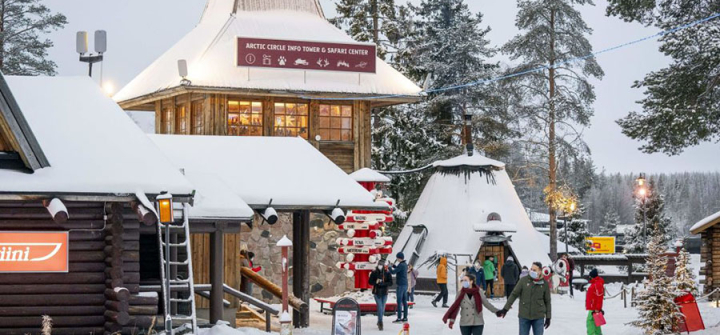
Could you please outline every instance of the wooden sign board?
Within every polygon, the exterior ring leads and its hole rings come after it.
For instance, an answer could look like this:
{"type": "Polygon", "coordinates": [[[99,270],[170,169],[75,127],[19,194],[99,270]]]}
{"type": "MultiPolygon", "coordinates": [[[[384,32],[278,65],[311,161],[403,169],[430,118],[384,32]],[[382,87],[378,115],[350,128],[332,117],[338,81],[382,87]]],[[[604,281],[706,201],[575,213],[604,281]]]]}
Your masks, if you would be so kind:
{"type": "Polygon", "coordinates": [[[332,327],[332,335],[361,335],[361,319],[360,308],[358,304],[355,300],[348,298],[342,298],[335,303],[332,312],[333,316],[332,327]]]}
{"type": "Polygon", "coordinates": [[[19,272],[32,273],[45,273],[56,272],[65,273],[69,271],[69,258],[68,254],[69,246],[69,236],[68,232],[27,232],[5,231],[0,233],[0,273],[15,273],[19,272]]]}

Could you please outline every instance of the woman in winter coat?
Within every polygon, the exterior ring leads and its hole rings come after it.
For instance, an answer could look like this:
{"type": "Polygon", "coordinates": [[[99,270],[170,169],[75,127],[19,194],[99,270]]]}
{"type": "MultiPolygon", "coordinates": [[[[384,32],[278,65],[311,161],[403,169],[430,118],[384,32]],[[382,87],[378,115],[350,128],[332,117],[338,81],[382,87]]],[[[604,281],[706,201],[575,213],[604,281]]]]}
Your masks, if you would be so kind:
{"type": "Polygon", "coordinates": [[[589,272],[590,280],[590,285],[586,294],[586,309],[588,312],[586,323],[587,327],[587,335],[602,335],[601,327],[595,325],[593,314],[597,313],[601,313],[604,315],[603,307],[604,293],[604,281],[598,274],[598,269],[594,269],[589,272]]]}
{"type": "Polygon", "coordinates": [[[383,318],[388,295],[388,289],[392,284],[392,276],[387,267],[381,263],[378,263],[377,268],[371,272],[369,279],[369,283],[372,287],[372,292],[377,306],[378,326],[379,330],[383,330],[383,318]]]}
{"type": "Polygon", "coordinates": [[[451,305],[443,318],[443,322],[448,324],[449,328],[452,329],[458,314],[460,314],[460,329],[462,335],[482,335],[484,326],[483,309],[483,305],[492,313],[497,313],[498,309],[491,304],[485,296],[483,291],[475,284],[476,278],[470,274],[466,274],[461,281],[463,287],[452,306],[451,305]]]}
{"type": "Polygon", "coordinates": [[[409,284],[408,289],[408,302],[414,302],[414,296],[415,288],[419,274],[418,270],[415,270],[413,266],[409,264],[408,269],[408,280],[409,284]]]}

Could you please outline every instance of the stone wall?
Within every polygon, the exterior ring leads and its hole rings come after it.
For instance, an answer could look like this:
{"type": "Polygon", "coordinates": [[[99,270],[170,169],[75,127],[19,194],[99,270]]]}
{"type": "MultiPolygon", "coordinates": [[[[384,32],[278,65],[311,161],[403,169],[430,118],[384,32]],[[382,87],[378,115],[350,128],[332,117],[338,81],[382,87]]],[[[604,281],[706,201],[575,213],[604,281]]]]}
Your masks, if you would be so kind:
{"type": "MultiPolygon", "coordinates": [[[[347,278],[335,264],[344,260],[343,256],[337,252],[338,246],[335,239],[344,235],[343,231],[337,229],[337,225],[331,222],[327,216],[319,214],[310,214],[310,285],[312,297],[327,297],[337,295],[354,288],[354,278],[347,278]]],[[[292,215],[288,213],[279,214],[278,222],[274,225],[262,224],[260,220],[255,220],[252,231],[247,238],[242,238],[243,243],[247,243],[247,248],[255,253],[254,266],[263,266],[259,274],[280,286],[282,280],[280,248],[275,245],[286,234],[292,241],[292,215]]],[[[254,296],[273,303],[280,301],[255,285],[253,291],[254,296]]],[[[292,250],[289,256],[292,260],[292,250]]],[[[292,275],[292,267],[289,275],[292,275]]],[[[292,279],[289,283],[292,287],[292,279]]]]}

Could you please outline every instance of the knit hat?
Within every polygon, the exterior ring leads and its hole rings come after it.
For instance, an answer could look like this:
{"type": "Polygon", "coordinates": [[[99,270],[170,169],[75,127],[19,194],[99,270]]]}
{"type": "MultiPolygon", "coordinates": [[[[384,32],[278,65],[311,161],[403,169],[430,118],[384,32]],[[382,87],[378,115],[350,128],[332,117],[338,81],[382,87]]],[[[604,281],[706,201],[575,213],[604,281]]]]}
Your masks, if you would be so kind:
{"type": "Polygon", "coordinates": [[[405,259],[404,254],[403,252],[398,252],[396,256],[397,260],[398,259],[404,260],[405,259]]]}
{"type": "Polygon", "coordinates": [[[514,258],[511,256],[510,255],[507,259],[507,261],[514,261],[514,258]]]}
{"type": "Polygon", "coordinates": [[[598,276],[598,270],[596,269],[592,269],[589,273],[590,278],[594,278],[598,276]]]}

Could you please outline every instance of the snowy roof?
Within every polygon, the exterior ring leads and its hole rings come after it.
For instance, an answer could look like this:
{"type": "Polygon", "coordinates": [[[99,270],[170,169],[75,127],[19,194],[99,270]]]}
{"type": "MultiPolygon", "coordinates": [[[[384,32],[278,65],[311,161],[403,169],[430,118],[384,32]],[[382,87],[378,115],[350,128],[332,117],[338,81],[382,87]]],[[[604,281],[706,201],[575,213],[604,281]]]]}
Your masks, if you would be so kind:
{"type": "MultiPolygon", "coordinates": [[[[414,238],[413,227],[423,225],[427,228],[428,233],[418,256],[418,262],[422,263],[437,250],[444,250],[452,254],[467,254],[476,255],[482,244],[481,239],[487,233],[475,231],[474,227],[476,223],[485,223],[490,213],[497,213],[505,224],[514,226],[516,232],[505,234],[513,237],[510,244],[520,265],[529,265],[536,260],[546,264],[550,262],[545,248],[538,238],[539,233],[534,229],[507,173],[503,168],[492,172],[494,176],[494,183],[478,172],[472,172],[466,176],[436,172],[430,177],[407,222],[393,246],[393,254],[403,250],[407,256],[414,252],[415,242],[409,243],[414,238]]],[[[476,153],[472,157],[462,156],[440,162],[444,166],[454,166],[470,164],[474,166],[491,166],[504,167],[503,163],[488,159],[476,153]]],[[[431,277],[435,275],[433,270],[423,267],[418,269],[421,277],[431,277]]]]}
{"type": "Polygon", "coordinates": [[[4,108],[0,108],[0,129],[7,130],[0,134],[0,163],[5,163],[6,167],[10,158],[15,164],[14,168],[20,168],[24,167],[32,171],[41,168],[50,166],[32,130],[29,126],[12,93],[2,73],[0,73],[0,100],[4,108]],[[9,152],[17,153],[17,157],[10,157],[9,152]]]}
{"type": "Polygon", "coordinates": [[[528,214],[531,221],[532,222],[547,223],[550,221],[550,217],[548,213],[544,213],[532,211],[531,210],[528,214]]]}
{"type": "Polygon", "coordinates": [[[460,155],[446,160],[436,161],[431,165],[434,167],[451,167],[468,166],[475,167],[492,166],[498,168],[504,168],[505,164],[501,162],[485,157],[481,155],[475,150],[473,156],[469,156],[466,154],[460,155]]]}
{"type": "MultiPolygon", "coordinates": [[[[550,254],[550,238],[548,235],[544,234],[540,231],[537,231],[537,237],[540,241],[543,248],[546,254],[550,254]]],[[[564,243],[558,239],[557,242],[557,249],[558,253],[565,252],[565,243],[564,243]]],[[[572,246],[568,245],[568,251],[571,253],[581,253],[578,249],[572,246]]]]}
{"type": "Polygon", "coordinates": [[[350,177],[359,182],[369,182],[388,183],[390,182],[390,178],[373,170],[369,168],[362,168],[350,174],[350,177]]]}
{"type": "Polygon", "coordinates": [[[237,37],[246,37],[304,41],[308,40],[335,43],[358,43],[349,36],[330,23],[323,16],[301,9],[310,6],[312,1],[300,1],[299,9],[285,4],[290,0],[272,0],[262,5],[265,1],[258,0],[241,2],[252,5],[253,10],[232,12],[233,0],[210,0],[199,24],[172,47],[152,63],[114,96],[115,100],[129,106],[134,104],[128,100],[146,97],[151,94],[175,88],[184,89],[243,89],[244,93],[273,91],[303,93],[330,93],[364,95],[402,95],[406,98],[391,98],[395,100],[418,97],[421,90],[416,84],[378,58],[376,74],[359,74],[355,73],[322,71],[304,71],[288,69],[238,67],[235,63],[237,37]],[[187,60],[189,85],[180,86],[182,78],[178,75],[177,62],[181,59],[187,60]]]}
{"type": "Polygon", "coordinates": [[[701,220],[696,223],[689,229],[692,234],[698,234],[710,227],[720,222],[720,211],[719,211],[701,220]]]}
{"type": "Polygon", "coordinates": [[[504,223],[500,221],[489,221],[491,222],[475,223],[472,228],[477,232],[516,232],[517,230],[516,225],[509,223],[504,223]]]}
{"type": "MultiPolygon", "coordinates": [[[[237,6],[237,11],[255,11],[278,10],[278,9],[305,12],[310,13],[324,17],[322,10],[322,8],[317,0],[236,0],[237,6]]],[[[208,6],[219,1],[214,0],[208,1],[208,6]]],[[[220,1],[222,3],[227,3],[229,2],[220,1]]]]}
{"type": "Polygon", "coordinates": [[[620,235],[625,235],[627,234],[629,230],[633,229],[634,225],[630,224],[631,225],[617,225],[616,228],[616,233],[620,235]]]}
{"type": "Polygon", "coordinates": [[[107,97],[93,80],[87,77],[18,77],[8,76],[7,81],[20,108],[51,166],[36,170],[33,175],[13,170],[0,170],[0,193],[44,194],[48,193],[110,195],[134,194],[140,192],[157,195],[162,191],[168,191],[175,195],[190,195],[193,190],[192,186],[114,101],[107,97]]]}
{"type": "Polygon", "coordinates": [[[195,186],[196,192],[193,205],[189,209],[189,219],[202,220],[222,219],[227,220],[251,220],[254,215],[254,211],[236,194],[221,180],[213,174],[203,173],[197,173],[185,170],[185,177],[195,186]]]}
{"type": "Polygon", "coordinates": [[[192,173],[211,174],[221,180],[226,187],[254,208],[266,207],[272,199],[272,206],[278,209],[289,208],[332,209],[340,199],[339,206],[343,208],[388,208],[384,202],[375,203],[371,194],[304,139],[297,137],[194,136],[182,135],[148,135],[174,163],[178,167],[192,173]]]}

